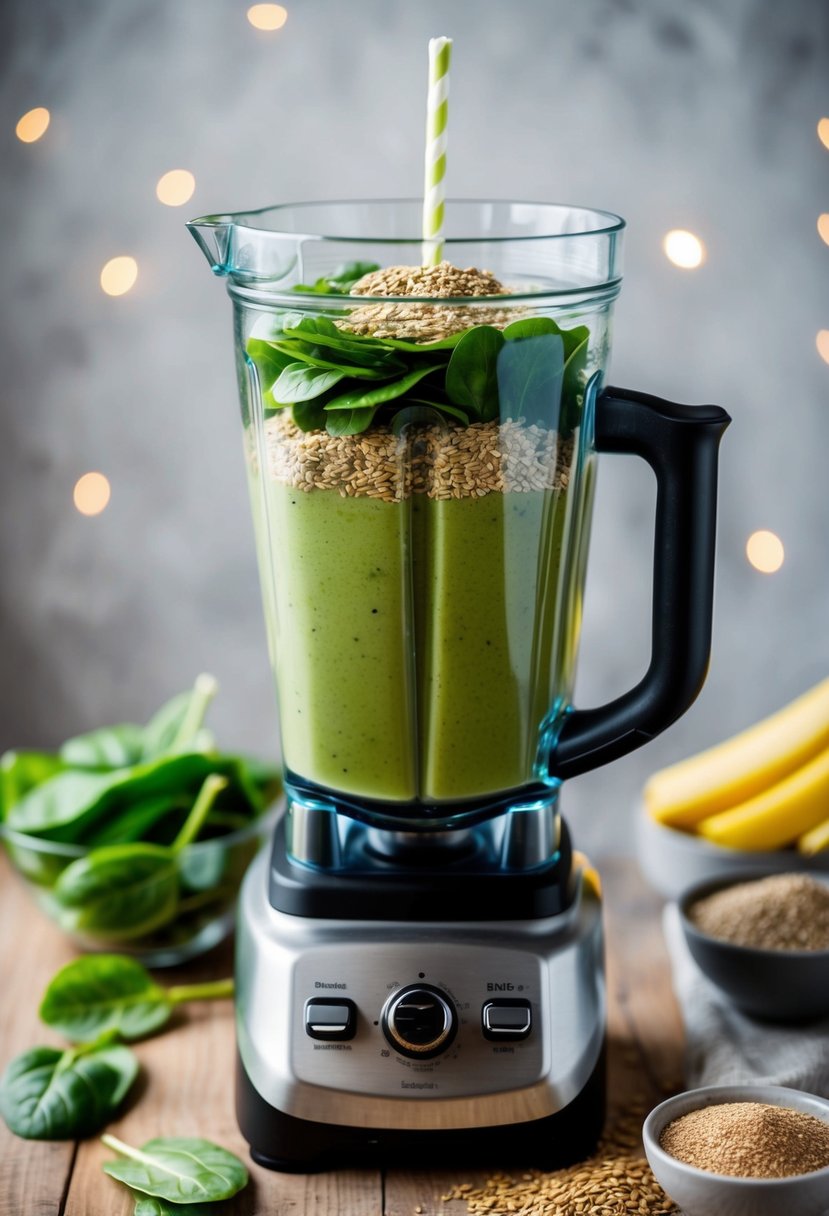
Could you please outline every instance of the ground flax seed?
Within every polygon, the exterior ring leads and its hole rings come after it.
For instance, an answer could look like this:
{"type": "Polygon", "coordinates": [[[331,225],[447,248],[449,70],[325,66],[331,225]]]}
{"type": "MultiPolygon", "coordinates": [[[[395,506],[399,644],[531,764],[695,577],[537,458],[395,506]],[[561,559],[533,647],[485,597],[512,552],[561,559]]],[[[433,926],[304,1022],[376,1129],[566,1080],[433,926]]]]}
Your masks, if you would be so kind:
{"type": "Polygon", "coordinates": [[[712,937],[742,946],[773,950],[829,950],[829,886],[805,874],[788,873],[736,884],[697,900],[689,909],[689,918],[698,929],[712,937]]]}
{"type": "Polygon", "coordinates": [[[829,1124],[807,1113],[790,1108],[751,1102],[736,1102],[699,1108],[675,1120],[665,1128],[660,1139],[661,1147],[679,1160],[703,1170],[724,1175],[751,1178],[779,1178],[809,1173],[829,1166],[829,1124]]]}

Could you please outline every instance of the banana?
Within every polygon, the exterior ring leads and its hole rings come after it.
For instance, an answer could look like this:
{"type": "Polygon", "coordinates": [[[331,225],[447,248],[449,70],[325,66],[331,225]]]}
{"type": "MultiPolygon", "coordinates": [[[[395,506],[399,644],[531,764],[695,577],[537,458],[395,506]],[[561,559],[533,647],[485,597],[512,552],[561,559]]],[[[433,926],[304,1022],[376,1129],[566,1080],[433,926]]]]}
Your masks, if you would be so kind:
{"type": "Polygon", "coordinates": [[[706,818],[697,827],[698,833],[714,843],[728,848],[751,851],[772,850],[786,846],[818,826],[826,819],[829,812],[829,748],[783,780],[738,806],[706,818]]]}
{"type": "Polygon", "coordinates": [[[798,851],[804,855],[813,855],[829,849],[829,816],[818,825],[802,835],[797,842],[798,851]]]}
{"type": "Polygon", "coordinates": [[[829,677],[779,711],[722,743],[654,774],[645,786],[644,797],[646,808],[653,818],[666,825],[689,829],[710,816],[741,804],[780,782],[829,747],[829,682],[829,677]]]}

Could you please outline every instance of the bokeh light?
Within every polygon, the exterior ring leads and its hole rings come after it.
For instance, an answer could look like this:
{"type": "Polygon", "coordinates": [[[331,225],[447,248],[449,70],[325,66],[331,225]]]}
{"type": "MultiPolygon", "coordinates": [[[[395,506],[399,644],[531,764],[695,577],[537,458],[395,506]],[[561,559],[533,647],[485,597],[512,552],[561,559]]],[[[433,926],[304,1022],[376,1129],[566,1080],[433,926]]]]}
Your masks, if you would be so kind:
{"type": "Polygon", "coordinates": [[[829,149],[829,117],[822,117],[817,124],[817,133],[819,138],[824,145],[829,149]]]}
{"type": "Polygon", "coordinates": [[[824,242],[829,244],[829,213],[822,213],[817,220],[817,226],[818,232],[824,242]]]}
{"type": "Polygon", "coordinates": [[[694,234],[686,230],[677,229],[669,231],[663,239],[663,249],[667,257],[675,266],[686,269],[693,269],[701,265],[705,257],[705,251],[702,241],[694,234]]]}
{"type": "Polygon", "coordinates": [[[15,130],[18,139],[26,143],[31,143],[40,139],[45,133],[49,126],[51,117],[49,110],[43,107],[37,107],[25,113],[18,121],[15,130]]]}
{"type": "Polygon", "coordinates": [[[74,505],[79,512],[86,516],[94,516],[100,514],[106,507],[110,501],[111,491],[109,480],[100,472],[93,471],[85,474],[79,478],[74,487],[73,496],[74,505]]]}
{"type": "Polygon", "coordinates": [[[247,18],[250,24],[255,28],[262,31],[274,31],[282,28],[287,19],[287,11],[282,5],[269,3],[261,3],[251,6],[247,11],[247,18]]]}
{"type": "Polygon", "coordinates": [[[195,179],[192,173],[183,169],[174,169],[164,174],[156,184],[156,197],[165,205],[173,207],[182,205],[190,200],[195,190],[195,179]]]}
{"type": "Polygon", "coordinates": [[[822,329],[816,334],[816,347],[819,354],[824,361],[829,363],[829,330],[822,329]]]}
{"type": "Polygon", "coordinates": [[[138,275],[138,266],[136,260],[130,256],[119,256],[109,260],[102,269],[100,275],[100,282],[102,290],[110,296],[120,296],[129,291],[135,283],[138,275]]]}
{"type": "Polygon", "coordinates": [[[783,565],[785,554],[783,543],[775,533],[767,530],[757,530],[749,537],[746,546],[746,553],[749,563],[760,572],[768,574],[777,572],[783,565]]]}

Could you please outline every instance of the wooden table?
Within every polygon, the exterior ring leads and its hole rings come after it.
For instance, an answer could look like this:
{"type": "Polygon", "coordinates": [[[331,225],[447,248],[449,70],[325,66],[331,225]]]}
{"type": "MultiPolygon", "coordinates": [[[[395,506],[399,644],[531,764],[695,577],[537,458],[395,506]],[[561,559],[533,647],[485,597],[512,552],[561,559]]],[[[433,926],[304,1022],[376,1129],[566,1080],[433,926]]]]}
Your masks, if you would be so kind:
{"type": "MultiPolygon", "coordinates": [[[[460,1170],[451,1173],[348,1171],[309,1176],[280,1175],[250,1164],[233,1112],[233,1012],[230,1000],[190,1006],[162,1034],[134,1046],[143,1068],[122,1117],[109,1130],[136,1146],[157,1135],[198,1135],[214,1141],[238,1153],[250,1165],[251,1183],[236,1199],[216,1206],[216,1216],[410,1216],[415,1213],[465,1216],[465,1204],[440,1202],[450,1184],[480,1177],[460,1170]]],[[[611,1096],[622,1098],[644,1084],[653,1102],[680,1085],[682,1027],[670,984],[669,969],[660,927],[660,900],[646,889],[632,862],[609,859],[599,866],[604,882],[608,958],[611,1096]]],[[[25,1141],[12,1136],[0,1121],[0,1216],[132,1216],[132,1203],[125,1189],[101,1173],[101,1162],[112,1154],[95,1139],[76,1144],[25,1141]]],[[[28,890],[2,858],[0,870],[0,1069],[17,1053],[33,1045],[62,1042],[38,1022],[37,1008],[48,979],[75,954],[66,939],[38,910],[28,890]]],[[[231,974],[231,951],[228,946],[187,969],[188,981],[231,974]]],[[[181,979],[169,972],[170,983],[181,979]]]]}

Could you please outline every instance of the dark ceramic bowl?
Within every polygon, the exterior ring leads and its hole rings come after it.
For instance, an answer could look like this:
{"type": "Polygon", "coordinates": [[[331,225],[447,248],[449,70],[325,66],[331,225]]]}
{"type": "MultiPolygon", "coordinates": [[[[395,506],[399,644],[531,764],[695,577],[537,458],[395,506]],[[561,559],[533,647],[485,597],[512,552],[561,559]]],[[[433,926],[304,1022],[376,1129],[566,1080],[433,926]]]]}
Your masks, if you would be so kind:
{"type": "MultiPolygon", "coordinates": [[[[737,884],[768,877],[767,869],[753,872],[740,872],[694,884],[683,892],[678,902],[683,933],[693,958],[703,974],[743,1012],[761,1020],[790,1023],[810,1021],[829,1015],[829,950],[768,950],[737,945],[710,936],[699,929],[690,919],[689,909],[699,899],[737,884]]],[[[828,882],[822,875],[812,874],[817,881],[828,882]]]]}

